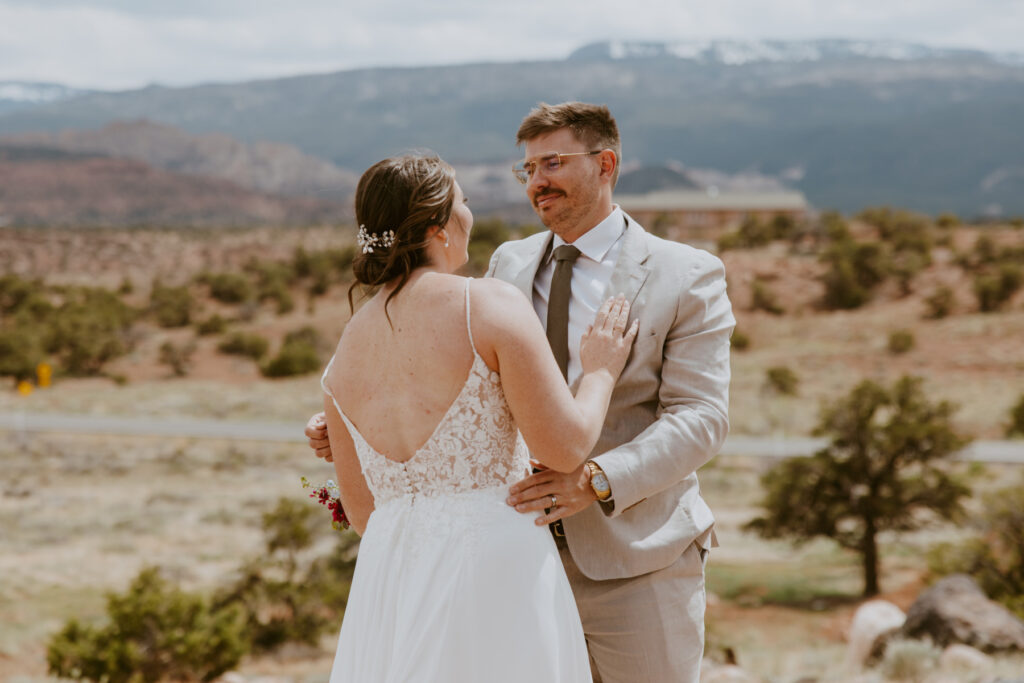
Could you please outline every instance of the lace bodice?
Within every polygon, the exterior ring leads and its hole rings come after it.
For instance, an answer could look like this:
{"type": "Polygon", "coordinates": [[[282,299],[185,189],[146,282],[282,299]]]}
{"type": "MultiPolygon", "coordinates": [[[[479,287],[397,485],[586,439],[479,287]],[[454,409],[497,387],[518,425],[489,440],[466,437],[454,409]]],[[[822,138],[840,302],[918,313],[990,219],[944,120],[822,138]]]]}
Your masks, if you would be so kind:
{"type": "Polygon", "coordinates": [[[474,358],[469,374],[461,390],[427,441],[407,462],[391,460],[371,447],[341,409],[325,381],[334,359],[329,363],[321,381],[322,388],[331,398],[352,437],[365,479],[378,507],[393,499],[411,495],[439,496],[501,486],[505,488],[529,473],[528,451],[520,435],[505,398],[498,373],[490,369],[477,352],[472,336],[469,311],[469,279],[466,285],[466,310],[467,328],[474,358]]]}

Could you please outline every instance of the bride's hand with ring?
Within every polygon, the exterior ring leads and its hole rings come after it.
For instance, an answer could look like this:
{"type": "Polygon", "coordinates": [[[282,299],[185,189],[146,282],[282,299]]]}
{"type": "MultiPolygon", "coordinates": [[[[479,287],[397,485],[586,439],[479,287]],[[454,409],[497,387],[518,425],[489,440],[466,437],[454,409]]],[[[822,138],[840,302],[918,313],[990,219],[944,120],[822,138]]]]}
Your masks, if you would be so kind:
{"type": "Polygon", "coordinates": [[[580,340],[580,359],[584,375],[603,370],[610,374],[613,381],[617,380],[623,369],[638,331],[639,319],[628,325],[630,304],[622,294],[606,300],[596,314],[594,322],[580,340]]]}

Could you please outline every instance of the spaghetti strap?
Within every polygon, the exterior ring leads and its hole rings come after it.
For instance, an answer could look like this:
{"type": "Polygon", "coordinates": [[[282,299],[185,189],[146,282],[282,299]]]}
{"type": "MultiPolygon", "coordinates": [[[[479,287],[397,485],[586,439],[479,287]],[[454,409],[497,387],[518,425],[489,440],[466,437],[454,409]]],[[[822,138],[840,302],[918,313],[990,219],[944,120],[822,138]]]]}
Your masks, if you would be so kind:
{"type": "Polygon", "coordinates": [[[480,356],[476,349],[471,328],[470,303],[470,284],[473,279],[471,276],[466,279],[465,296],[466,321],[468,337],[475,356],[480,356]]]}

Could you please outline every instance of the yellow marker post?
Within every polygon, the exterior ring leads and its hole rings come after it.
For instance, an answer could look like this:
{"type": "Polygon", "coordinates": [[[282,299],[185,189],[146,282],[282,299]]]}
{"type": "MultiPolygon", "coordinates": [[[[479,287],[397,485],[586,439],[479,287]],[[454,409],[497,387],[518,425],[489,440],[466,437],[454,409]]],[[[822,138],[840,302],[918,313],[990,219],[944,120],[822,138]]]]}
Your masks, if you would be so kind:
{"type": "Polygon", "coordinates": [[[52,379],[52,368],[48,363],[42,362],[37,365],[36,371],[37,377],[37,383],[39,387],[49,387],[52,379]]]}
{"type": "Polygon", "coordinates": [[[23,380],[18,383],[17,388],[18,392],[23,396],[27,396],[31,394],[33,389],[32,384],[25,380],[23,380]]]}

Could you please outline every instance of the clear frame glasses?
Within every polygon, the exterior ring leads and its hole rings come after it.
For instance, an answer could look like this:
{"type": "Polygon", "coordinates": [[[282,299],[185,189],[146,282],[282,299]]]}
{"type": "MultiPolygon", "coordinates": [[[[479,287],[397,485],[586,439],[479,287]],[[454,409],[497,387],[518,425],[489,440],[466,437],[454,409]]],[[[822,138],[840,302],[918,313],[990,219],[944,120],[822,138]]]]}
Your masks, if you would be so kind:
{"type": "Polygon", "coordinates": [[[605,150],[595,150],[586,152],[566,153],[548,153],[532,160],[527,160],[513,167],[513,173],[521,184],[527,184],[538,168],[542,169],[546,174],[552,174],[558,172],[564,163],[563,158],[578,156],[591,156],[599,154],[605,150]]]}

